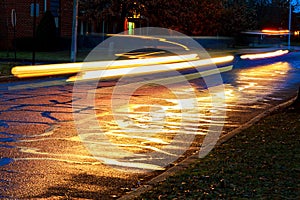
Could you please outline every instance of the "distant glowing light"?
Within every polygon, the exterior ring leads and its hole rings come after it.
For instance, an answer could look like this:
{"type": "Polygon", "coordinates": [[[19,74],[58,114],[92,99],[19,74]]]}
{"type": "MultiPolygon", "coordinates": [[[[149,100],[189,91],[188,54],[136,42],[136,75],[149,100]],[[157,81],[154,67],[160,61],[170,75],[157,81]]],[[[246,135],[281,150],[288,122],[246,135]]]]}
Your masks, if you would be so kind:
{"type": "Polygon", "coordinates": [[[290,31],[288,30],[274,30],[268,29],[264,29],[262,30],[248,31],[242,32],[246,34],[259,35],[267,35],[278,36],[289,35],[290,33],[290,31]]]}
{"type": "Polygon", "coordinates": [[[239,57],[242,59],[248,59],[253,60],[257,59],[270,58],[274,57],[281,56],[288,53],[290,51],[286,50],[278,50],[274,52],[261,53],[257,54],[246,54],[239,57]]]}
{"type": "Polygon", "coordinates": [[[135,23],[133,22],[128,22],[128,33],[131,35],[135,34],[134,33],[135,23]]]}

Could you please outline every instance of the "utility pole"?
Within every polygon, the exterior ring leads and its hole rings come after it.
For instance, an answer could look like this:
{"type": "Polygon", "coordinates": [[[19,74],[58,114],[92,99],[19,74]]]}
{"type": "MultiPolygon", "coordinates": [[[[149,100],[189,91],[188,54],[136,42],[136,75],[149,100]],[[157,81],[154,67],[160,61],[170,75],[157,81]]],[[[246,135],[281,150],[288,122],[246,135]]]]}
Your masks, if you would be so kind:
{"type": "Polygon", "coordinates": [[[70,56],[71,62],[76,62],[77,48],[77,36],[78,20],[78,0],[74,0],[73,3],[73,16],[72,31],[72,35],[71,50],[71,54],[70,56]]]}
{"type": "Polygon", "coordinates": [[[13,38],[14,43],[13,41],[14,49],[14,61],[16,62],[17,57],[16,52],[16,13],[15,9],[12,9],[11,15],[11,19],[13,28],[14,35],[13,36],[14,40],[13,38]]]}
{"type": "Polygon", "coordinates": [[[37,2],[38,1],[34,0],[33,9],[33,44],[32,59],[32,65],[35,65],[36,49],[36,26],[37,10],[37,2]]]}
{"type": "Polygon", "coordinates": [[[288,38],[288,49],[290,50],[291,35],[291,22],[292,10],[291,6],[292,8],[291,4],[291,0],[289,2],[289,20],[288,27],[289,31],[288,38]]]}

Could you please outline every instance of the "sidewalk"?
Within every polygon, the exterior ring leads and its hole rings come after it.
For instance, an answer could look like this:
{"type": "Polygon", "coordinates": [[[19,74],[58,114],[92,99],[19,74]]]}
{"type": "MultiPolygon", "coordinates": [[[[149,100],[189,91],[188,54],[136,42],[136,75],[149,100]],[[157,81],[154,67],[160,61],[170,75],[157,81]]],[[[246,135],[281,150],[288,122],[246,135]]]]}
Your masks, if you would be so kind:
{"type": "Polygon", "coordinates": [[[227,142],[217,147],[207,156],[203,159],[198,160],[174,175],[166,178],[163,182],[156,183],[147,187],[154,187],[150,190],[134,198],[137,199],[298,199],[300,195],[300,184],[299,180],[300,170],[300,149],[299,145],[300,137],[300,98],[290,106],[283,110],[279,110],[240,133],[227,142]]]}

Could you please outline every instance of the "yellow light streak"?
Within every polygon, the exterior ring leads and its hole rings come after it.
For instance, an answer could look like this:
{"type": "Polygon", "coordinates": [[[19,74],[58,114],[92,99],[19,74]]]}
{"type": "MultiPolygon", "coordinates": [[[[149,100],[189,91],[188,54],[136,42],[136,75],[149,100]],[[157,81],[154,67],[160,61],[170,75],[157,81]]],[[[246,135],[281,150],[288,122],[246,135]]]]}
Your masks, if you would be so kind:
{"type": "Polygon", "coordinates": [[[107,34],[107,36],[111,36],[124,37],[128,37],[137,38],[144,39],[157,40],[161,42],[172,44],[176,46],[180,46],[181,47],[187,51],[191,50],[187,47],[187,46],[180,43],[168,40],[165,38],[155,37],[151,36],[137,35],[128,35],[112,34],[107,34]]]}
{"type": "MultiPolygon", "coordinates": [[[[206,59],[198,60],[187,62],[175,63],[156,65],[141,66],[137,68],[131,68],[113,69],[105,70],[89,71],[83,72],[80,76],[76,76],[70,77],[66,82],[70,82],[82,80],[87,80],[103,78],[111,78],[118,77],[124,75],[137,75],[155,73],[166,72],[174,70],[182,70],[192,68],[207,66],[211,65],[224,63],[232,61],[234,57],[232,56],[225,56],[223,57],[219,57],[210,59],[206,59]]],[[[199,73],[212,73],[207,71],[201,72],[199,73]]]]}
{"type": "MultiPolygon", "coordinates": [[[[159,78],[155,80],[158,82],[163,82],[166,84],[173,84],[178,83],[182,81],[182,76],[184,76],[185,80],[190,81],[188,80],[193,80],[198,78],[205,77],[211,75],[223,73],[229,71],[230,71],[233,69],[233,65],[229,65],[224,67],[210,70],[205,71],[200,73],[200,72],[193,73],[184,75],[168,77],[164,78],[159,78]]],[[[67,81],[69,82],[82,81],[80,80],[85,81],[81,79],[81,77],[76,76],[71,76],[67,81]]],[[[143,81],[138,82],[141,83],[146,84],[151,83],[151,81],[147,80],[143,81]]],[[[136,83],[129,83],[125,85],[128,87],[128,85],[133,84],[133,85],[136,83]]],[[[97,78],[99,78],[98,76],[97,78]]],[[[89,78],[88,80],[90,80],[89,78]]]]}
{"type": "Polygon", "coordinates": [[[288,30],[273,30],[266,29],[262,30],[262,32],[267,34],[274,35],[281,35],[288,34],[291,32],[288,30]]]}
{"type": "Polygon", "coordinates": [[[125,53],[115,54],[116,56],[121,57],[121,56],[130,58],[131,59],[142,59],[147,56],[152,56],[158,54],[165,53],[165,51],[159,51],[155,52],[151,52],[147,53],[141,52],[133,52],[125,53]]]}
{"type": "Polygon", "coordinates": [[[281,56],[288,53],[290,51],[286,50],[278,50],[274,52],[261,53],[255,54],[246,54],[239,57],[242,59],[248,59],[253,60],[258,59],[269,58],[274,57],[281,56]]]}
{"type": "Polygon", "coordinates": [[[224,56],[222,57],[216,57],[211,59],[214,64],[219,64],[229,62],[233,60],[234,58],[234,56],[224,56]]]}
{"type": "Polygon", "coordinates": [[[171,44],[176,45],[181,47],[187,51],[191,50],[185,45],[175,42],[167,40],[164,38],[159,38],[159,41],[171,44]]]}
{"type": "Polygon", "coordinates": [[[181,62],[194,60],[197,58],[197,54],[189,54],[185,55],[167,56],[161,57],[157,57],[141,59],[126,60],[106,61],[89,62],[79,63],[73,63],[51,64],[44,65],[24,66],[17,66],[12,69],[12,74],[20,78],[33,77],[52,75],[74,74],[83,71],[101,70],[116,69],[122,68],[143,66],[148,65],[169,63],[176,62],[181,62]]]}

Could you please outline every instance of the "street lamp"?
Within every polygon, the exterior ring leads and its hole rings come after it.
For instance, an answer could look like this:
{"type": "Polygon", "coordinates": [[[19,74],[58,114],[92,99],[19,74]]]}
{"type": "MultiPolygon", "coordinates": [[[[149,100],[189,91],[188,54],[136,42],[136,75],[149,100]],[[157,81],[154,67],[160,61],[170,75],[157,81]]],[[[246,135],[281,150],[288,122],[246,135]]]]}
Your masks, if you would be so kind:
{"type": "Polygon", "coordinates": [[[72,34],[71,49],[71,53],[70,58],[71,62],[75,62],[76,61],[77,47],[77,34],[78,20],[77,15],[78,17],[78,0],[74,0],[73,3],[73,15],[72,30],[72,34]]]}
{"type": "Polygon", "coordinates": [[[289,28],[288,26],[289,31],[288,38],[288,48],[290,51],[290,47],[291,33],[291,13],[292,15],[291,9],[292,11],[291,6],[291,0],[289,2],[289,23],[288,24],[289,28]]]}
{"type": "Polygon", "coordinates": [[[35,65],[36,53],[36,24],[37,12],[36,8],[37,10],[37,0],[34,0],[33,9],[33,27],[32,25],[33,29],[33,43],[32,58],[32,65],[35,65]]]}

